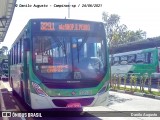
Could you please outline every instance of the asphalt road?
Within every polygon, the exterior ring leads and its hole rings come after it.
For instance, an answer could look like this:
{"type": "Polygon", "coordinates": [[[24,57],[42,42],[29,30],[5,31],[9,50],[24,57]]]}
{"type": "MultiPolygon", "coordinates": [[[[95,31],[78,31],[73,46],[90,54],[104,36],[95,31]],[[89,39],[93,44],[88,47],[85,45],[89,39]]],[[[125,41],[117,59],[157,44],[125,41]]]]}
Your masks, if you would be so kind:
{"type": "MultiPolygon", "coordinates": [[[[160,100],[156,99],[148,98],[132,95],[121,93],[110,91],[109,104],[108,106],[90,107],[86,107],[82,110],[85,112],[79,113],[81,114],[76,117],[64,117],[63,118],[64,114],[62,114],[62,117],[55,117],[50,118],[46,117],[40,118],[32,118],[32,120],[59,120],[57,119],[66,120],[89,120],[158,120],[160,119],[160,104],[160,100]],[[152,115],[152,116],[148,117],[145,116],[150,116],[148,115],[152,115]],[[157,117],[155,116],[159,116],[159,117],[157,117]]],[[[1,89],[6,88],[10,91],[12,90],[9,87],[7,82],[2,84],[0,84],[0,87],[1,89]]],[[[18,105],[19,103],[16,105],[20,106],[20,110],[22,106],[23,108],[23,103],[22,105],[18,105]]],[[[28,120],[30,120],[30,118],[29,118],[24,118],[28,120]]],[[[0,97],[2,97],[1,95],[0,97]]],[[[5,99],[4,100],[5,102],[5,99]]]]}

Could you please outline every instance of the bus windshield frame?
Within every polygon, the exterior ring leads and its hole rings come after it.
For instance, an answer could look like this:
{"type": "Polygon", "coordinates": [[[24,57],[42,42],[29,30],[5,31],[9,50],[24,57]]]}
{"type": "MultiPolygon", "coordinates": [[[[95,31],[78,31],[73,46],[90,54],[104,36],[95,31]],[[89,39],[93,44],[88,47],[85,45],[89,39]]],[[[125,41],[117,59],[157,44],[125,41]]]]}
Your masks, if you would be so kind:
{"type": "MultiPolygon", "coordinates": [[[[37,29],[33,28],[32,27],[33,32],[31,38],[32,44],[32,65],[34,73],[43,83],[50,83],[52,82],[58,84],[65,83],[69,84],[74,83],[72,84],[78,83],[80,88],[81,87],[90,87],[97,86],[103,79],[106,73],[107,69],[107,47],[107,43],[105,34],[104,29],[102,29],[99,31],[73,31],[38,31],[34,32],[37,29]],[[41,51],[40,49],[45,49],[41,51]],[[38,48],[36,51],[36,47],[38,48]],[[62,59],[57,59],[60,58],[61,57],[62,59]]],[[[100,28],[103,28],[102,25],[100,28]]],[[[95,25],[98,26],[97,23],[95,25]]],[[[37,25],[36,28],[38,28],[37,25]]],[[[58,85],[55,86],[58,87],[58,85]]],[[[91,24],[94,25],[93,23],[91,24]]]]}

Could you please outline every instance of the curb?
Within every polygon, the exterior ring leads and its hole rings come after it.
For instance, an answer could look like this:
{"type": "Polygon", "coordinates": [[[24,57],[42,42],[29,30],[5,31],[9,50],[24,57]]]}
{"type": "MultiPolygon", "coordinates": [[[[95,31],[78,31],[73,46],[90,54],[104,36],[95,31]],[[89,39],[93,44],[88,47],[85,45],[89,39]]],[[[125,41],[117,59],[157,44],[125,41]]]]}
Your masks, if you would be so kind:
{"type": "Polygon", "coordinates": [[[124,93],[128,94],[133,95],[144,97],[155,99],[160,100],[160,96],[154,96],[156,95],[142,93],[129,91],[119,90],[110,89],[110,91],[116,91],[114,92],[124,93]]]}
{"type": "MultiPolygon", "coordinates": [[[[0,107],[1,111],[6,111],[3,99],[1,90],[0,93],[0,103],[1,101],[0,105],[1,103],[1,109],[0,107]]],[[[9,120],[8,117],[4,117],[6,118],[2,118],[3,120],[9,120]]],[[[1,112],[2,116],[3,117],[3,113],[2,114],[1,112]]]]}
{"type": "MultiPolygon", "coordinates": [[[[3,118],[1,119],[6,120],[21,120],[21,118],[20,117],[16,117],[12,118],[11,116],[12,112],[11,114],[12,111],[17,111],[16,106],[15,108],[15,103],[12,101],[11,100],[9,94],[9,92],[7,88],[1,88],[0,91],[0,102],[1,106],[0,110],[2,111],[2,116],[3,118]]],[[[4,85],[0,80],[0,85],[1,83],[4,87],[4,85]]]]}
{"type": "Polygon", "coordinates": [[[117,90],[117,92],[124,93],[126,92],[123,90],[117,90]]]}
{"type": "Polygon", "coordinates": [[[155,96],[156,99],[160,100],[160,96],[155,96]]]}
{"type": "Polygon", "coordinates": [[[138,96],[142,96],[143,97],[145,93],[134,92],[133,94],[138,96]]]}

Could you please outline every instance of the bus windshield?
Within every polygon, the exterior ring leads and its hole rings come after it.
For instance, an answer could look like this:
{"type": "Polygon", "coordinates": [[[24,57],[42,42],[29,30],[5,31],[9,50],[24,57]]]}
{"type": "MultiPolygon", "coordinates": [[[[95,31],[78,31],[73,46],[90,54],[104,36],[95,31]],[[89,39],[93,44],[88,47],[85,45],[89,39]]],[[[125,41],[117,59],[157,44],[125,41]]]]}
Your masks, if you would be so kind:
{"type": "Polygon", "coordinates": [[[95,36],[91,36],[86,34],[81,36],[79,35],[75,35],[71,36],[67,35],[61,35],[46,35],[42,36],[36,35],[38,36],[33,36],[33,68],[35,72],[38,76],[44,80],[75,80],[89,79],[93,79],[97,80],[104,76],[105,72],[106,63],[105,59],[106,55],[105,47],[106,47],[105,43],[105,39],[95,36]]]}

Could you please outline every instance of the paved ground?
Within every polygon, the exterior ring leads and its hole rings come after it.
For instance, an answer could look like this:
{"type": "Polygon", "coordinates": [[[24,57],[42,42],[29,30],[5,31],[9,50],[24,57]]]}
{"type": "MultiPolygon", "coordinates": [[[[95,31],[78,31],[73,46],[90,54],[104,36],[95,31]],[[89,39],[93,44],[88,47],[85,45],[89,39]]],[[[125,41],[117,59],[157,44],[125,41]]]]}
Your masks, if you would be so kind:
{"type": "MultiPolygon", "coordinates": [[[[143,97],[132,95],[110,91],[110,95],[109,104],[108,106],[98,107],[85,107],[84,110],[86,113],[84,116],[80,117],[68,117],[62,118],[61,119],[70,120],[76,120],[74,119],[83,120],[123,120],[159,120],[160,118],[156,117],[142,117],[144,113],[145,114],[152,114],[159,115],[160,117],[160,112],[156,112],[159,111],[160,111],[160,106],[159,108],[160,102],[160,100],[151,98],[143,97]],[[93,116],[91,117],[87,117],[88,115],[93,116]],[[133,116],[135,117],[130,117],[133,116]],[[149,112],[146,112],[147,111],[149,112]]],[[[1,82],[0,87],[3,92],[1,92],[1,98],[3,93],[4,88],[6,88],[10,91],[11,90],[8,85],[10,85],[6,82],[5,82],[2,87],[2,83],[1,82]]],[[[50,118],[43,118],[39,120],[48,120],[59,119],[61,118],[57,118],[54,117],[50,118]]],[[[7,98],[7,97],[5,95],[4,100],[5,102],[7,98]]],[[[34,118],[34,120],[38,120],[40,119],[38,118],[34,118]]],[[[2,119],[1,117],[0,120],[2,119]]],[[[9,107],[11,107],[10,105],[9,107]]],[[[16,118],[15,120],[17,120],[16,118]]],[[[2,106],[1,107],[2,109],[2,106]]]]}

